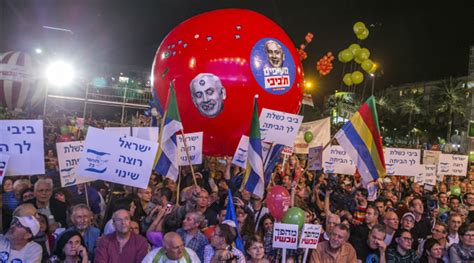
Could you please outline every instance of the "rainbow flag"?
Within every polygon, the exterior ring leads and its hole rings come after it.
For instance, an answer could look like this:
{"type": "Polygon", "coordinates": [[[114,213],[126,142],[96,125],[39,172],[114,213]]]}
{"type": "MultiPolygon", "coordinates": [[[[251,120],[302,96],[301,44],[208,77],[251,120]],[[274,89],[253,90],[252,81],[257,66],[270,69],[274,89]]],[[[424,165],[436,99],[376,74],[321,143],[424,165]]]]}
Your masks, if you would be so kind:
{"type": "Polygon", "coordinates": [[[383,178],[386,174],[385,163],[376,108],[375,99],[372,95],[358,110],[344,126],[336,133],[335,138],[356,164],[358,170],[364,182],[368,183],[378,178],[383,178]]]}

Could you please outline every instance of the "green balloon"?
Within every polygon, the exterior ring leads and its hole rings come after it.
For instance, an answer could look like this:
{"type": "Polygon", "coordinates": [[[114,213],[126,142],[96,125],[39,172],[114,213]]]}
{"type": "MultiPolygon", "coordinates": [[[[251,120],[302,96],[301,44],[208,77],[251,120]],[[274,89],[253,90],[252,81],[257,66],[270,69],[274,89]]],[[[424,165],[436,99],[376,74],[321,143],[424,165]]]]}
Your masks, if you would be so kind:
{"type": "Polygon", "coordinates": [[[446,142],[445,139],[441,138],[440,140],[439,138],[439,144],[443,145],[447,143],[446,142]]]}
{"type": "Polygon", "coordinates": [[[353,30],[356,35],[357,35],[361,34],[365,29],[366,31],[366,27],[364,23],[359,21],[360,22],[356,22],[353,26],[353,30]]]}
{"type": "Polygon", "coordinates": [[[69,133],[69,129],[68,126],[61,126],[60,131],[61,134],[64,135],[68,134],[69,133]]]}
{"type": "Polygon", "coordinates": [[[313,133],[310,131],[308,131],[304,133],[304,139],[306,143],[310,143],[313,139],[313,133]]]}
{"type": "Polygon", "coordinates": [[[301,230],[304,224],[305,216],[305,214],[303,210],[297,207],[291,207],[293,208],[289,208],[285,214],[282,220],[283,223],[289,224],[293,224],[298,225],[300,230],[301,230]]]}
{"type": "Polygon", "coordinates": [[[452,186],[451,189],[451,195],[460,196],[461,194],[461,188],[459,186],[455,185],[456,186],[452,186]]]}
{"type": "Polygon", "coordinates": [[[353,84],[352,81],[351,77],[351,73],[346,73],[343,78],[343,81],[345,85],[350,86],[353,84]]]}
{"type": "Polygon", "coordinates": [[[363,69],[367,72],[369,72],[372,68],[374,64],[372,60],[368,59],[366,60],[364,60],[361,64],[362,69],[363,69]]]}
{"type": "Polygon", "coordinates": [[[356,59],[357,57],[360,61],[364,61],[368,59],[369,59],[370,55],[370,51],[366,48],[361,48],[358,52],[357,50],[356,59]]]}
{"type": "Polygon", "coordinates": [[[361,40],[365,40],[369,35],[369,31],[370,30],[366,29],[361,32],[362,33],[356,34],[356,36],[357,38],[361,40]]]}
{"type": "Polygon", "coordinates": [[[353,56],[357,55],[356,54],[361,48],[359,44],[353,43],[355,44],[351,44],[348,49],[352,52],[353,56]]]}
{"type": "Polygon", "coordinates": [[[361,64],[363,61],[356,57],[355,56],[354,60],[357,64],[361,64]]]}
{"type": "Polygon", "coordinates": [[[363,73],[362,73],[359,71],[354,71],[351,75],[352,82],[356,85],[361,83],[364,79],[363,73]]]}
{"type": "Polygon", "coordinates": [[[348,49],[344,49],[346,50],[341,51],[341,54],[342,62],[346,63],[347,62],[351,61],[353,59],[353,55],[351,51],[348,49]]]}

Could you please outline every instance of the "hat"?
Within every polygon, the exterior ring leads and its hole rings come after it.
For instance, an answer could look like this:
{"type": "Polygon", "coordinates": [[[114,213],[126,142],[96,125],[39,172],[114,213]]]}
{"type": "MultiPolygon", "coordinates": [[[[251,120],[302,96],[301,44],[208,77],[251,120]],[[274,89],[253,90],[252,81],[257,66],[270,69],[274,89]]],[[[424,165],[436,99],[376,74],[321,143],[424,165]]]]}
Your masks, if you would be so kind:
{"type": "Polygon", "coordinates": [[[392,183],[392,182],[391,178],[387,177],[386,176],[383,180],[383,183],[392,183]]]}
{"type": "Polygon", "coordinates": [[[40,229],[40,225],[38,221],[35,217],[31,216],[24,216],[20,217],[16,216],[13,218],[15,218],[20,222],[22,226],[29,229],[33,235],[34,236],[36,236],[38,233],[40,229]]]}
{"type": "Polygon", "coordinates": [[[416,220],[416,218],[414,214],[410,212],[406,212],[408,213],[403,214],[402,218],[400,219],[402,219],[408,216],[412,217],[415,222],[416,220]]]}
{"type": "Polygon", "coordinates": [[[226,224],[234,228],[236,228],[236,225],[234,221],[232,220],[225,220],[221,222],[223,223],[221,224],[226,224]]]}

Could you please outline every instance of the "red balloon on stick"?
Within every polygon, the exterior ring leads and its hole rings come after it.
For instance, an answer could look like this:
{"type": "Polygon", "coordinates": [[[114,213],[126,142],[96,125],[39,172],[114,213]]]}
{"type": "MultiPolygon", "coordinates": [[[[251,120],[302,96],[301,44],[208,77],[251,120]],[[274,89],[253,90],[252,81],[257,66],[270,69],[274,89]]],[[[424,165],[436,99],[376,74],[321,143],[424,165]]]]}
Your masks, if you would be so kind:
{"type": "Polygon", "coordinates": [[[281,221],[285,213],[288,209],[290,205],[290,195],[287,189],[282,186],[272,186],[274,187],[270,188],[267,194],[266,200],[266,204],[270,212],[277,221],[281,221]]]}

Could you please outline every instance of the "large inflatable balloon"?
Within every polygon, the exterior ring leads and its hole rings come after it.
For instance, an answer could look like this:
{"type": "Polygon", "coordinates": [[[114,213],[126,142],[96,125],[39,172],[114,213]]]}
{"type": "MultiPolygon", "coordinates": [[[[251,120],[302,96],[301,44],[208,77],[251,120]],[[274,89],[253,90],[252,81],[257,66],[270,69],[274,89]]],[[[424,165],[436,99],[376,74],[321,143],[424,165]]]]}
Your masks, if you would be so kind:
{"type": "Polygon", "coordinates": [[[274,187],[270,188],[267,194],[266,199],[266,204],[272,216],[278,221],[280,221],[283,217],[285,213],[289,208],[290,202],[290,195],[287,189],[282,186],[272,186],[274,187]]]}
{"type": "Polygon", "coordinates": [[[5,53],[0,56],[0,106],[17,111],[22,111],[27,105],[34,106],[38,104],[43,99],[44,95],[41,90],[37,88],[33,63],[31,56],[23,52],[15,52],[11,51],[5,53]]]}
{"type": "Polygon", "coordinates": [[[252,11],[237,9],[224,9],[198,15],[180,24],[167,35],[156,52],[152,70],[153,86],[165,109],[170,83],[173,79],[181,118],[185,133],[204,131],[203,153],[207,155],[233,155],[241,137],[249,131],[252,112],[253,99],[255,95],[259,95],[258,103],[260,111],[264,108],[297,114],[301,101],[303,88],[303,69],[294,45],[288,36],[276,23],[262,15],[252,11]]]}

